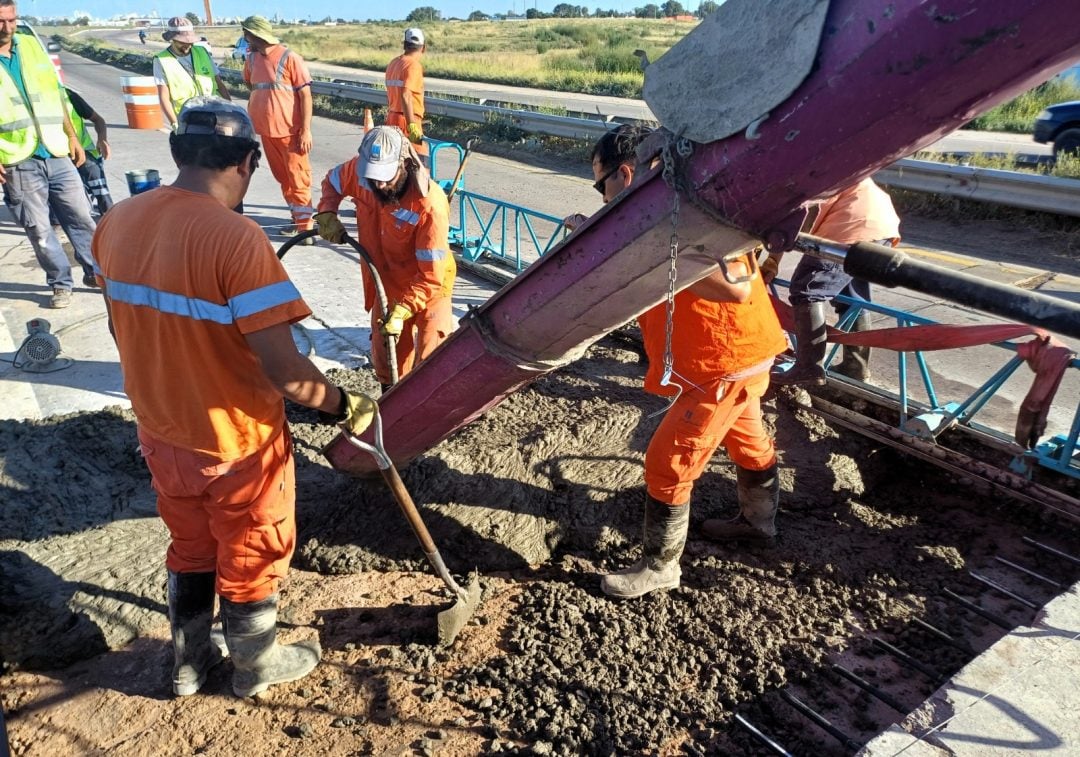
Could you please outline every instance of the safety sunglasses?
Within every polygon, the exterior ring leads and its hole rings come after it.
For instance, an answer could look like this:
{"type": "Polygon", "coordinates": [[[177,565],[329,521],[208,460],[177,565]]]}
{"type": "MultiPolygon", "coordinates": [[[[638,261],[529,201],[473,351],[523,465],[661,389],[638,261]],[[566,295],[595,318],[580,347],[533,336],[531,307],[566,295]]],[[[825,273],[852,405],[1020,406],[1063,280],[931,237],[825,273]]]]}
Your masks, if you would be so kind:
{"type": "Polygon", "coordinates": [[[593,184],[593,188],[602,195],[604,195],[606,183],[610,177],[614,175],[618,171],[622,164],[619,164],[609,171],[602,177],[593,184]]]}

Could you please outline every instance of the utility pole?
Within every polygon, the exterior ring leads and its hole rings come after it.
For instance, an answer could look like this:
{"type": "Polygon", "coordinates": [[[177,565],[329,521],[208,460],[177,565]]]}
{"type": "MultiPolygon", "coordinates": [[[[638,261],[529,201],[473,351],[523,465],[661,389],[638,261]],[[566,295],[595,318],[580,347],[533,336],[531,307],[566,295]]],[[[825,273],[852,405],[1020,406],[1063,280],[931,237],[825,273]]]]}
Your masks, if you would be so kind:
{"type": "Polygon", "coordinates": [[[211,0],[204,0],[205,21],[206,25],[211,26],[214,24],[213,15],[211,5],[211,0]]]}

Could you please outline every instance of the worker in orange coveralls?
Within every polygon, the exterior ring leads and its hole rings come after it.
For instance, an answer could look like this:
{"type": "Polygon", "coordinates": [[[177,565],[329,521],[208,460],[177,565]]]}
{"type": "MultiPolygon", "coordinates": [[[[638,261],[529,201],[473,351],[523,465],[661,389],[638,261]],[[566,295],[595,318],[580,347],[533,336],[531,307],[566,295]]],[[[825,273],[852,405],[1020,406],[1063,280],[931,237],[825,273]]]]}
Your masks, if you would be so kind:
{"type": "Polygon", "coordinates": [[[320,411],[323,421],[339,423],[355,435],[363,432],[374,417],[374,400],[336,388],[295,346],[289,326],[311,312],[286,274],[258,224],[229,210],[243,199],[261,154],[246,110],[216,97],[198,96],[185,102],[169,144],[180,173],[174,184],[121,201],[102,217],[92,246],[128,393],[137,419],[140,450],[151,473],[159,513],[172,536],[166,556],[169,613],[174,649],[173,688],[178,697],[196,693],[225,653],[210,637],[215,595],[219,595],[227,649],[234,663],[232,686],[236,696],[251,696],[274,684],[301,679],[316,666],[322,653],[317,640],[277,645],[278,586],[286,574],[296,542],[294,460],[282,397],[320,411]]]}
{"type": "Polygon", "coordinates": [[[424,78],[421,57],[426,51],[425,36],[420,28],[407,28],[404,33],[403,54],[393,59],[386,69],[385,76],[388,104],[388,111],[385,123],[400,129],[414,145],[423,164],[427,166],[428,147],[423,141],[424,95],[424,78]]]}
{"type": "MultiPolygon", "coordinates": [[[[243,79],[251,88],[248,110],[261,141],[272,174],[281,187],[293,221],[293,227],[283,231],[282,236],[290,237],[313,228],[311,196],[312,174],[309,157],[312,146],[312,96],[310,87],[312,80],[303,58],[283,45],[273,33],[270,23],[262,16],[251,16],[242,21],[242,29],[251,51],[244,62],[243,79]]],[[[303,243],[314,244],[314,238],[308,238],[303,243]]]]}
{"type": "MultiPolygon", "coordinates": [[[[457,267],[449,246],[449,214],[447,196],[422,165],[413,146],[396,127],[382,125],[372,129],[363,137],[358,156],[331,169],[322,182],[320,203],[315,217],[321,237],[336,244],[344,241],[346,231],[336,213],[345,196],[355,201],[358,241],[369,253],[383,284],[387,299],[387,314],[382,313],[369,272],[363,267],[365,307],[372,314],[372,334],[397,337],[396,356],[400,376],[404,376],[420,361],[427,357],[454,329],[451,298],[457,267]]],[[[372,356],[378,380],[386,390],[391,382],[384,340],[372,338],[372,356]]]]}
{"type": "MultiPolygon", "coordinates": [[[[849,276],[841,264],[803,255],[793,274],[789,290],[789,298],[794,310],[796,345],[796,363],[786,371],[775,370],[772,381],[778,385],[824,385],[826,381],[824,361],[827,350],[825,304],[841,293],[855,299],[871,301],[871,287],[869,282],[849,276]]],[[[899,226],[900,222],[889,195],[867,177],[815,206],[809,233],[840,243],[873,242],[894,246],[900,242],[899,226]]],[[[831,370],[864,382],[870,381],[870,348],[863,346],[845,346],[842,361],[831,370]]],[[[767,284],[777,274],[782,253],[772,253],[760,267],[767,284]]],[[[864,309],[857,314],[851,331],[865,331],[871,327],[871,312],[864,309]]],[[[847,310],[847,305],[835,305],[841,315],[847,310]]]]}
{"type": "MultiPolygon", "coordinates": [[[[733,520],[706,520],[702,527],[708,538],[769,540],[774,536],[779,487],[775,447],[763,426],[760,399],[769,386],[769,370],[776,355],[785,349],[786,341],[760,275],[734,285],[719,270],[675,295],[672,328],[672,382],[682,389],[650,440],[645,457],[646,500],[642,558],[630,567],[602,577],[601,588],[608,595],[621,598],[638,597],[652,591],[679,587],[681,575],[680,561],[688,531],[692,488],[717,448],[722,444],[737,467],[737,486],[740,514],[733,520]]],[[[649,131],[637,126],[621,126],[602,137],[592,151],[592,167],[596,188],[607,202],[633,182],[636,162],[635,148],[649,131]]],[[[649,365],[644,384],[645,391],[663,396],[675,395],[676,387],[663,385],[667,314],[665,302],[638,317],[649,365]]],[[[727,265],[732,278],[746,277],[755,265],[745,259],[727,265]]]]}

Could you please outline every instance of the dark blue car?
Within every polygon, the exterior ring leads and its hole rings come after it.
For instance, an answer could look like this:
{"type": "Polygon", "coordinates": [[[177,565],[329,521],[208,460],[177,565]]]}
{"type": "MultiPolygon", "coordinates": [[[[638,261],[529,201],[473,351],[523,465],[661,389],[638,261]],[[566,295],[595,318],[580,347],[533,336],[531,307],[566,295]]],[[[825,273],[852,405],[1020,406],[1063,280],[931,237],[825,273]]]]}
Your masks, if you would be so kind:
{"type": "Polygon", "coordinates": [[[1034,140],[1039,143],[1052,143],[1055,158],[1063,154],[1076,156],[1080,155],[1080,100],[1051,105],[1037,115],[1034,126],[1034,140]]]}

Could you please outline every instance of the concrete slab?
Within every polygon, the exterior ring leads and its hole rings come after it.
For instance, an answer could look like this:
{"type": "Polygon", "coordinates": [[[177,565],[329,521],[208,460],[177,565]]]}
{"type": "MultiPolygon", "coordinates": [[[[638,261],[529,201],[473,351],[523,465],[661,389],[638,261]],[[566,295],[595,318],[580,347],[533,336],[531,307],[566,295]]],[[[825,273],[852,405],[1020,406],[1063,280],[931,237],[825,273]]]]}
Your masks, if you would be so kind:
{"type": "Polygon", "coordinates": [[[901,723],[869,742],[858,754],[864,757],[883,757],[887,755],[949,755],[979,757],[1028,753],[1071,755],[1080,754],[1080,731],[1077,727],[1076,691],[1080,673],[1080,583],[1049,602],[1030,626],[1016,628],[964,668],[901,723]]]}

